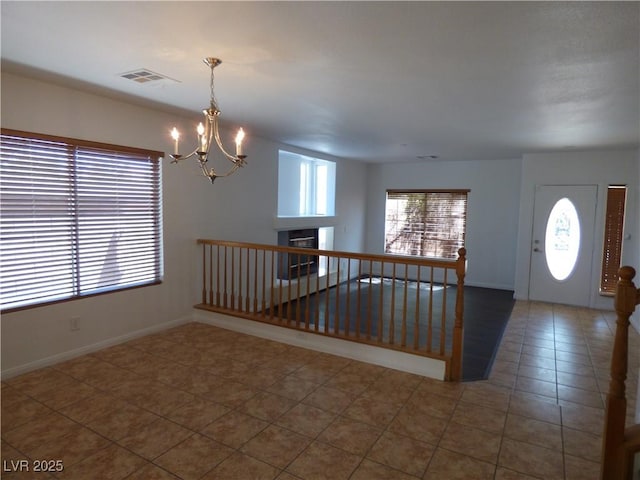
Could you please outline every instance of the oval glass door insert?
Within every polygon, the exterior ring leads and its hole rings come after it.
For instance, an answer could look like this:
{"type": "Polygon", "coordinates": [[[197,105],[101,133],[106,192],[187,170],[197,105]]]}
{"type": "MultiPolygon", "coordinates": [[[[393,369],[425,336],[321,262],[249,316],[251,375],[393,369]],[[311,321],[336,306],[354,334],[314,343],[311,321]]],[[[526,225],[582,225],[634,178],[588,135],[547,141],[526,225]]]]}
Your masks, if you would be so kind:
{"type": "Polygon", "coordinates": [[[545,239],[545,255],[548,269],[555,280],[562,281],[568,278],[574,270],[577,260],[580,247],[580,223],[577,211],[573,203],[566,197],[557,201],[549,215],[546,228],[545,239]]]}

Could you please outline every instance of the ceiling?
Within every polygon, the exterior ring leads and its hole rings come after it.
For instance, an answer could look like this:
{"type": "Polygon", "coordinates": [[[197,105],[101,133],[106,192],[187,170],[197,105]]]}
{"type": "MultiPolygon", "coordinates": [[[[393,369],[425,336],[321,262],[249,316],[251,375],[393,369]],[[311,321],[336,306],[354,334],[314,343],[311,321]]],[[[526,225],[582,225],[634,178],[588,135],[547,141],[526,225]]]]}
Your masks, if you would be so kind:
{"type": "Polygon", "coordinates": [[[257,135],[283,143],[336,156],[370,162],[423,161],[416,158],[434,155],[441,159],[488,159],[519,158],[523,153],[602,148],[638,147],[640,132],[640,2],[99,2],[0,1],[2,70],[41,77],[166,110],[197,115],[209,103],[209,69],[201,60],[211,55],[224,61],[215,71],[216,93],[224,122],[231,128],[243,125],[249,136],[257,135]],[[139,84],[120,75],[143,67],[170,79],[139,84]]]}

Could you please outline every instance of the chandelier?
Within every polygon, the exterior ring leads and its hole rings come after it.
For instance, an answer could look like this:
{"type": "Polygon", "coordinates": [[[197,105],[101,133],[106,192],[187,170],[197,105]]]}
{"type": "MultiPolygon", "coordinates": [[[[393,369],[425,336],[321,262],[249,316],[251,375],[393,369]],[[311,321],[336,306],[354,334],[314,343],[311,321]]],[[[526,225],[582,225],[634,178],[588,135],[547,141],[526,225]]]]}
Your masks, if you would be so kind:
{"type": "Polygon", "coordinates": [[[246,157],[242,150],[242,142],[245,135],[244,130],[240,128],[235,138],[236,148],[236,154],[232,155],[224,149],[219,133],[219,117],[221,113],[214,95],[214,68],[222,63],[219,58],[207,57],[202,61],[211,68],[210,87],[210,103],[209,108],[203,110],[204,122],[199,123],[196,129],[198,141],[194,150],[187,155],[180,155],[179,147],[180,132],[174,127],[170,133],[174,141],[174,152],[171,156],[173,164],[193,157],[197,160],[204,176],[210,179],[212,183],[219,177],[226,177],[232,174],[240,167],[244,167],[246,157]],[[213,166],[208,168],[207,164],[214,143],[231,165],[225,173],[218,173],[213,166]]]}

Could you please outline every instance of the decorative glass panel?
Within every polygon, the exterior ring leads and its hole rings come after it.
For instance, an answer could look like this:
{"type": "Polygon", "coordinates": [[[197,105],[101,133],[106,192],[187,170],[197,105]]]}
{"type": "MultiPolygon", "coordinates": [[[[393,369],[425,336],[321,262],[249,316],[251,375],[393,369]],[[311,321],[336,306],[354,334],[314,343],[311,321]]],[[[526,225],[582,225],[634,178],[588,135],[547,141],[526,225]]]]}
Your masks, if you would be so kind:
{"type": "Polygon", "coordinates": [[[567,198],[562,198],[555,204],[550,213],[548,218],[545,236],[545,255],[548,268],[552,276],[558,281],[562,281],[568,278],[572,273],[576,264],[580,247],[580,223],[577,211],[573,203],[567,198]]]}

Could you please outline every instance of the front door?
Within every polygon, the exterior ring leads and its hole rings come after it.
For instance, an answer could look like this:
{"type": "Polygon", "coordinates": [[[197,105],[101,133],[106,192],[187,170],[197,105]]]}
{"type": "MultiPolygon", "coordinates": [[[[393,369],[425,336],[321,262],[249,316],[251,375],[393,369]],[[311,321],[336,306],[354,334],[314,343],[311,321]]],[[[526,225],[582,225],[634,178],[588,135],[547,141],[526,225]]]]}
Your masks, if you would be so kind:
{"type": "Polygon", "coordinates": [[[536,187],[534,206],[529,294],[531,300],[582,306],[589,306],[590,302],[592,270],[593,242],[597,193],[597,185],[543,185],[536,187]]]}

